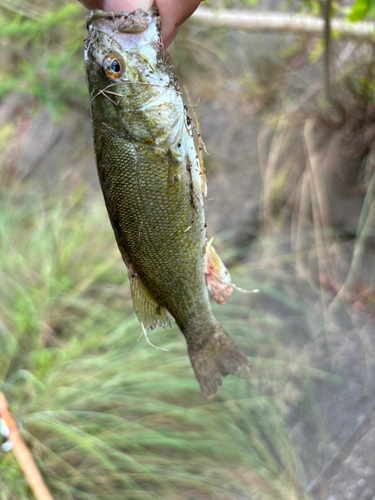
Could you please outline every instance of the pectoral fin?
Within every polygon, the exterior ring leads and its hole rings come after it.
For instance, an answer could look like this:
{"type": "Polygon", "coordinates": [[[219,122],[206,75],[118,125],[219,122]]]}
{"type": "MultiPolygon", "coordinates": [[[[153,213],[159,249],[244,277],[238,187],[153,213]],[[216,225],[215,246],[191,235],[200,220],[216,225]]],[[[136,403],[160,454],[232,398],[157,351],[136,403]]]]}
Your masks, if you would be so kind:
{"type": "Polygon", "coordinates": [[[144,325],[145,329],[153,329],[159,326],[166,327],[171,326],[171,317],[168,312],[164,307],[160,307],[152,297],[135,272],[128,271],[129,277],[134,309],[138,319],[144,325]]]}
{"type": "Polygon", "coordinates": [[[212,239],[207,245],[206,258],[206,281],[208,290],[215,301],[220,304],[225,304],[227,299],[231,294],[233,290],[230,275],[211,243],[212,239]]]}

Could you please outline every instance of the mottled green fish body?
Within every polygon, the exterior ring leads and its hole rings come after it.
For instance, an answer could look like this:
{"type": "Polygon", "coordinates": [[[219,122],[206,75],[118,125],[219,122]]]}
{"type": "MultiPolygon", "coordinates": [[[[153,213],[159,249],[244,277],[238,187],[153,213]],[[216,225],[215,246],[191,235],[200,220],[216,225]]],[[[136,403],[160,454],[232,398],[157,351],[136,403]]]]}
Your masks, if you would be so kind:
{"type": "MultiPolygon", "coordinates": [[[[170,315],[174,318],[187,341],[189,356],[203,392],[208,398],[215,395],[221,383],[221,376],[237,372],[241,366],[247,364],[247,359],[222,328],[211,312],[207,288],[206,265],[208,252],[204,213],[205,179],[198,160],[190,120],[186,114],[176,79],[164,61],[160,29],[160,21],[155,9],[147,13],[140,9],[130,14],[93,11],[88,16],[88,35],[85,51],[85,66],[90,97],[96,159],[100,182],[109,216],[121,254],[128,270],[135,312],[146,329],[169,325],[170,315]]],[[[227,284],[218,287],[228,289],[227,284]]]]}

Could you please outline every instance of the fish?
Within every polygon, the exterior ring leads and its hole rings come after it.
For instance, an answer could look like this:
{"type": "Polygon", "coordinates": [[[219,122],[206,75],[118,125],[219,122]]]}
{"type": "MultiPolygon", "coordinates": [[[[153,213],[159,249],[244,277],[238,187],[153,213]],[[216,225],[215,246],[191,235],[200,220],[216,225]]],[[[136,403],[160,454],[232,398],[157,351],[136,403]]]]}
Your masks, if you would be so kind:
{"type": "Polygon", "coordinates": [[[195,126],[184,104],[177,79],[167,64],[162,42],[160,17],[155,6],[148,13],[140,9],[130,13],[93,10],[87,16],[88,35],[85,43],[84,62],[89,95],[95,154],[99,179],[109,217],[121,255],[128,272],[134,310],[145,331],[161,326],[168,327],[174,319],[186,340],[188,355],[204,396],[213,398],[222,384],[222,378],[248,366],[248,358],[234,342],[213,315],[210,304],[209,292],[217,302],[223,304],[232,291],[229,273],[207,238],[204,204],[206,193],[205,171],[196,149],[195,126]]]}

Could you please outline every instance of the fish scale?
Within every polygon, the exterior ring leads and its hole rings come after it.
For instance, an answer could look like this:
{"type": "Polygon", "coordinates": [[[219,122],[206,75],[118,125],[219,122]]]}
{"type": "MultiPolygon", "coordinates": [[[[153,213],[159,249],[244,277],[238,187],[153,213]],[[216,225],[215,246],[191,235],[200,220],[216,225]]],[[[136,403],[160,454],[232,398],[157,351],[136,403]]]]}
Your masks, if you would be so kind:
{"type": "Polygon", "coordinates": [[[195,147],[190,121],[186,115],[176,79],[164,62],[159,21],[155,7],[148,14],[140,9],[132,13],[108,13],[95,10],[88,15],[87,23],[89,32],[85,50],[85,65],[94,137],[94,145],[99,178],[109,216],[122,257],[127,266],[135,312],[145,329],[168,325],[172,316],[185,337],[192,366],[205,396],[213,397],[222,383],[221,377],[235,373],[243,366],[247,366],[247,358],[215,319],[211,311],[206,280],[208,275],[210,282],[209,288],[216,302],[223,303],[231,292],[229,273],[207,241],[203,196],[205,183],[195,147]],[[207,261],[211,265],[207,272],[207,261]]]}
{"type": "Polygon", "coordinates": [[[109,183],[111,187],[104,195],[108,205],[114,207],[112,217],[120,241],[125,241],[124,246],[139,277],[161,306],[167,308],[180,325],[188,321],[191,315],[197,315],[203,304],[208,305],[208,294],[205,283],[203,252],[205,244],[205,234],[203,210],[196,212],[189,201],[190,193],[190,177],[183,163],[176,166],[172,169],[182,177],[177,186],[172,184],[169,174],[170,165],[166,158],[154,153],[152,149],[138,146],[136,151],[131,142],[106,135],[96,139],[99,153],[97,159],[102,166],[99,174],[101,183],[109,183]],[[186,290],[183,295],[174,293],[183,285],[186,290]],[[185,198],[188,202],[178,203],[180,198],[185,198]],[[137,161],[130,161],[136,155],[137,161]]]}

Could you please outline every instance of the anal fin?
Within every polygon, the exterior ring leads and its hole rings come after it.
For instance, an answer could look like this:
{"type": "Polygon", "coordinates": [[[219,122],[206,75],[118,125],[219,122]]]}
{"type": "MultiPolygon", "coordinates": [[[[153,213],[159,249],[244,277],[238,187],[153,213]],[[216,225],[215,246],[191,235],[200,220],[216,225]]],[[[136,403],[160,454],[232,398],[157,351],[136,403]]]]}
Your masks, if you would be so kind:
{"type": "Polygon", "coordinates": [[[150,294],[147,289],[143,284],[135,272],[129,272],[130,285],[134,309],[138,319],[143,325],[145,329],[153,329],[159,326],[166,327],[171,326],[171,317],[166,308],[159,306],[150,294]]]}
{"type": "Polygon", "coordinates": [[[230,274],[223,263],[212,245],[212,239],[207,243],[206,258],[206,281],[208,290],[215,301],[220,304],[224,304],[233,291],[230,274]]]}

